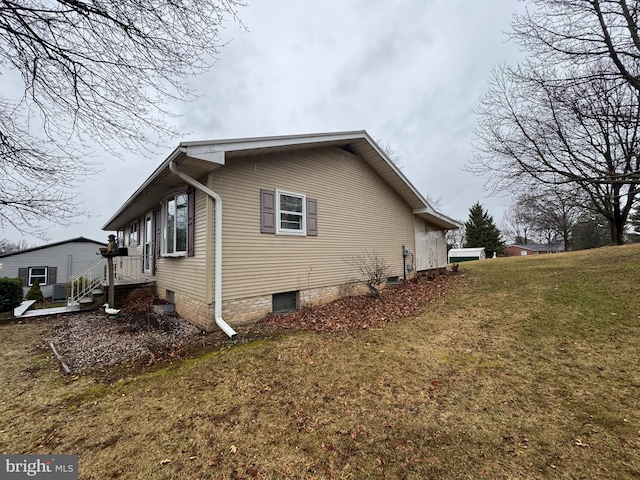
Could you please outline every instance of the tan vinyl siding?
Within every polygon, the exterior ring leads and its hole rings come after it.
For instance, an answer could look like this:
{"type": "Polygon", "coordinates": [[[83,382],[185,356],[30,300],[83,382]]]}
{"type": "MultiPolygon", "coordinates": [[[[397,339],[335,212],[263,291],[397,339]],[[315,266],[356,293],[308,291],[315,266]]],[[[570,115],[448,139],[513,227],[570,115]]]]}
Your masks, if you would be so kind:
{"type": "MultiPolygon", "coordinates": [[[[202,191],[196,191],[195,194],[194,257],[162,257],[156,260],[156,279],[158,292],[162,297],[167,289],[179,294],[194,298],[209,303],[210,297],[207,291],[208,286],[206,269],[207,263],[207,243],[208,214],[207,197],[202,191]]],[[[162,221],[159,215],[158,220],[162,221]]]]}
{"type": "Polygon", "coordinates": [[[223,199],[223,301],[295,290],[303,290],[343,284],[355,278],[358,273],[343,260],[350,256],[379,252],[390,266],[390,275],[403,276],[402,245],[414,250],[414,229],[412,209],[388,185],[376,172],[357,156],[338,148],[331,147],[288,154],[255,156],[229,160],[223,168],[211,174],[211,186],[223,199]],[[273,190],[280,189],[318,199],[318,236],[260,234],[260,188],[273,190]]]}

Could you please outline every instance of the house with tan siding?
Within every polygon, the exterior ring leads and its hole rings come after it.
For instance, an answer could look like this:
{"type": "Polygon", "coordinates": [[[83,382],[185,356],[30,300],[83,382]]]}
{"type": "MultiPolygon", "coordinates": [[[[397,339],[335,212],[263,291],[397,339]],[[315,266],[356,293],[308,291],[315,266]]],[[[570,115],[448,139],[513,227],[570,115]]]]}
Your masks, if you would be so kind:
{"type": "Polygon", "coordinates": [[[375,253],[389,265],[389,278],[403,280],[423,271],[445,269],[447,261],[445,231],[461,227],[459,223],[434,210],[365,131],[345,132],[181,143],[104,225],[104,230],[117,232],[121,246],[128,247],[129,256],[139,256],[141,273],[155,280],[158,296],[172,302],[182,317],[207,330],[213,329],[216,324],[231,336],[235,335],[232,325],[253,321],[271,312],[326,302],[350,292],[357,275],[348,259],[375,253]]]}

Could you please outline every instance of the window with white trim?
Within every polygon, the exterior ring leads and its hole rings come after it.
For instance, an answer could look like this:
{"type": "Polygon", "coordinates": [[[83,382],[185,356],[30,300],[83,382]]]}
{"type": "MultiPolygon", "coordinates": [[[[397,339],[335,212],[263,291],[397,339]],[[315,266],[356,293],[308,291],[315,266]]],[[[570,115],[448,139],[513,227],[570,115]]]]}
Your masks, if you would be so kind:
{"type": "Polygon", "coordinates": [[[306,198],[304,195],[278,190],[276,192],[276,216],[277,220],[276,227],[276,233],[283,234],[306,235],[306,198]]]}
{"type": "Polygon", "coordinates": [[[138,221],[137,221],[130,223],[129,234],[129,245],[130,247],[134,247],[138,246],[139,242],[139,225],[138,221]]]}
{"type": "Polygon", "coordinates": [[[125,239],[124,229],[123,231],[122,229],[117,231],[117,241],[118,247],[124,247],[124,237],[125,239]]]}
{"type": "Polygon", "coordinates": [[[40,286],[47,285],[47,273],[48,267],[29,267],[28,272],[28,286],[32,286],[35,282],[37,280],[40,286]]]}
{"type": "Polygon", "coordinates": [[[153,246],[153,238],[154,234],[153,225],[153,213],[149,212],[145,217],[145,221],[143,245],[143,272],[147,274],[152,274],[153,268],[153,259],[154,255],[153,246]]]}
{"type": "Polygon", "coordinates": [[[163,240],[162,251],[164,255],[171,256],[180,256],[187,255],[188,216],[188,195],[186,194],[177,194],[166,199],[163,203],[162,215],[163,225],[163,240]]]}

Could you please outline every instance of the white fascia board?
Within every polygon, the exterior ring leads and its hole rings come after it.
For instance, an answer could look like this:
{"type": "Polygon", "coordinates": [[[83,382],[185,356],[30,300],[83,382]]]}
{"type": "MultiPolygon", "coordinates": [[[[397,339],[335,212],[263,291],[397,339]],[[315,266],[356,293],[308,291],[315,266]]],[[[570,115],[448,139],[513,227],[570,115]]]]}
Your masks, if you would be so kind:
{"type": "Polygon", "coordinates": [[[214,163],[221,165],[225,165],[225,152],[214,145],[203,145],[201,146],[189,146],[185,147],[185,152],[186,156],[197,159],[214,163]]]}
{"type": "Polygon", "coordinates": [[[179,145],[188,149],[197,147],[207,149],[212,152],[240,151],[243,150],[305,144],[316,142],[357,139],[358,138],[370,138],[363,129],[359,131],[296,135],[282,136],[229,139],[221,141],[203,141],[183,142],[179,145]]]}
{"type": "Polygon", "coordinates": [[[427,205],[427,207],[413,210],[414,215],[425,217],[437,224],[449,230],[453,230],[457,229],[462,228],[463,224],[434,210],[431,206],[427,205]]]}
{"type": "Polygon", "coordinates": [[[440,215],[432,209],[424,196],[416,188],[397,165],[393,162],[379,145],[370,137],[366,131],[363,131],[364,135],[361,137],[365,138],[372,148],[382,160],[383,159],[388,166],[406,185],[409,189],[419,200],[425,207],[425,211],[421,213],[432,214],[436,216],[440,215]]]}

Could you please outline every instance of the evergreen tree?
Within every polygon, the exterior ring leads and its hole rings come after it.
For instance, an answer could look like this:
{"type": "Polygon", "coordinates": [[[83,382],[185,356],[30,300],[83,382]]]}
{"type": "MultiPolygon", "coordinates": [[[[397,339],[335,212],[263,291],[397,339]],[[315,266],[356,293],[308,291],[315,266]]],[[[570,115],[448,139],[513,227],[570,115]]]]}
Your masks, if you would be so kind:
{"type": "Polygon", "coordinates": [[[629,224],[630,230],[627,235],[629,242],[636,243],[640,242],[640,210],[635,208],[629,216],[628,222],[629,224]]]}
{"type": "Polygon", "coordinates": [[[611,244],[610,228],[606,218],[599,214],[589,213],[582,216],[573,230],[573,249],[576,250],[595,248],[611,244]]]}
{"type": "Polygon", "coordinates": [[[496,226],[492,217],[484,209],[481,204],[478,202],[470,208],[469,215],[469,219],[465,224],[465,247],[484,247],[487,258],[493,257],[494,252],[499,254],[503,252],[504,248],[504,243],[500,237],[500,232],[496,226]]]}
{"type": "Polygon", "coordinates": [[[35,280],[32,286],[28,292],[25,298],[28,300],[34,300],[39,303],[43,301],[43,295],[39,284],[39,280],[35,280]]]}

